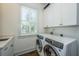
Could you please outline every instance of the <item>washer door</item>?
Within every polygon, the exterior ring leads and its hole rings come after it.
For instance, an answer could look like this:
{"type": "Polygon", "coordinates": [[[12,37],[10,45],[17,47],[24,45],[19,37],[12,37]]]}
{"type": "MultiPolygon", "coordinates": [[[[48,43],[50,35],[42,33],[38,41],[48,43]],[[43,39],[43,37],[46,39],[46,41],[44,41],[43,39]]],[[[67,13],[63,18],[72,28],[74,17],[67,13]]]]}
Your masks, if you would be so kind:
{"type": "Polygon", "coordinates": [[[36,47],[38,52],[41,52],[42,50],[42,41],[39,39],[37,39],[36,42],[36,47]]]}
{"type": "Polygon", "coordinates": [[[44,48],[44,55],[47,56],[57,56],[57,54],[55,50],[49,45],[45,45],[44,48]]]}

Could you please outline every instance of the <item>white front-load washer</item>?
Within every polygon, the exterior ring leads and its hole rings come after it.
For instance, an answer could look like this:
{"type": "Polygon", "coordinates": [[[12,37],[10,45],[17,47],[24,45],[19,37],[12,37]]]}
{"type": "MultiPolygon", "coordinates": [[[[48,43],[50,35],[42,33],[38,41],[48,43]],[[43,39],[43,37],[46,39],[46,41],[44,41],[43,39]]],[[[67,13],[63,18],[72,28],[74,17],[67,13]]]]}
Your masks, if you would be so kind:
{"type": "Polygon", "coordinates": [[[52,44],[52,40],[51,40],[47,38],[46,37],[44,42],[43,40],[43,56],[59,56],[59,54],[56,50],[54,46],[52,44]]]}
{"type": "MultiPolygon", "coordinates": [[[[47,38],[46,37],[44,42],[43,40],[43,55],[46,56],[77,56],[77,43],[76,39],[66,40],[65,38],[65,41],[63,37],[63,40],[59,40],[57,39],[58,37],[57,38],[53,37],[52,39],[47,38]],[[54,39],[54,40],[53,41],[53,39],[54,39]],[[63,42],[64,41],[66,42],[63,42]]],[[[59,37],[59,39],[60,39],[60,38],[59,37]]]]}
{"type": "Polygon", "coordinates": [[[36,44],[36,49],[39,55],[41,56],[45,55],[43,53],[43,45],[44,37],[40,35],[37,35],[36,44]]]}

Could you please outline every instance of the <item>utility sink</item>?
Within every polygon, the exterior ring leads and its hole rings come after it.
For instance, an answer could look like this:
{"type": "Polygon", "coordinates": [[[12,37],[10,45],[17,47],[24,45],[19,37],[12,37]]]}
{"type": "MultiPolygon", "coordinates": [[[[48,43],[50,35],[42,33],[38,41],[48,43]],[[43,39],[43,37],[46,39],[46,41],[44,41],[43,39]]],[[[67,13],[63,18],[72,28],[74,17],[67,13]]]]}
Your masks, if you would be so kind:
{"type": "Polygon", "coordinates": [[[9,39],[10,38],[0,38],[0,41],[5,41],[9,39]]]}

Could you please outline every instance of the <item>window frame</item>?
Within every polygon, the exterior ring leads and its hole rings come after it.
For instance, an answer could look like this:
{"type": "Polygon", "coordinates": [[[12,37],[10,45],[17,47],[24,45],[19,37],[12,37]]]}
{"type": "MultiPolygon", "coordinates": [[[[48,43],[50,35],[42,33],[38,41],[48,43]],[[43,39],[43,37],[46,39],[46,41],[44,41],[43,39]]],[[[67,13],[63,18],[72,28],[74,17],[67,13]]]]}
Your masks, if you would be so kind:
{"type": "Polygon", "coordinates": [[[20,18],[19,16],[20,19],[19,24],[19,33],[17,34],[22,35],[27,35],[32,34],[36,34],[40,31],[38,31],[39,24],[38,26],[39,22],[38,23],[39,19],[38,15],[39,13],[38,14],[38,9],[31,7],[23,5],[20,5],[20,9],[19,7],[20,11],[20,16],[19,14],[20,18]],[[36,20],[37,24],[37,32],[35,33],[29,33],[31,32],[27,33],[21,33],[21,10],[22,6],[26,7],[27,8],[35,9],[37,12],[37,22],[36,20]]]}

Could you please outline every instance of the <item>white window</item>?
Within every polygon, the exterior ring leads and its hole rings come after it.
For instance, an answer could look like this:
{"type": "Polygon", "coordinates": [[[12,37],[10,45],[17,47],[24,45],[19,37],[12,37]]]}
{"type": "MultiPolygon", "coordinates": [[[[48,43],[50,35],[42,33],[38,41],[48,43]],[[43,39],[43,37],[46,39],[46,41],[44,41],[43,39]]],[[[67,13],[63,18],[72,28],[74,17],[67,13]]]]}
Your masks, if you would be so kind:
{"type": "Polygon", "coordinates": [[[37,31],[37,10],[32,8],[24,7],[26,6],[21,6],[21,34],[34,33],[38,32],[37,31]]]}

